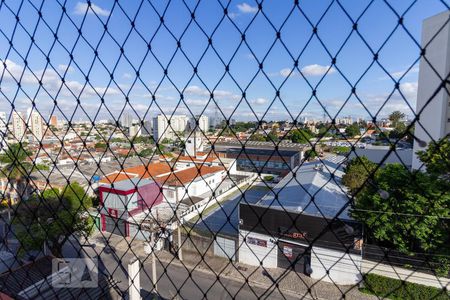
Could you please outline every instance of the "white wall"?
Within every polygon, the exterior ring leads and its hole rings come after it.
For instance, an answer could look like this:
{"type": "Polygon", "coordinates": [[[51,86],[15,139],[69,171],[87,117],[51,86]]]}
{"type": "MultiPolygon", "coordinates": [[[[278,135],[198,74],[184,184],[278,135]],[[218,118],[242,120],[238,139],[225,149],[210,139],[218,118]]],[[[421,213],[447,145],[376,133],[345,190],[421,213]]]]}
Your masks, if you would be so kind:
{"type": "MultiPolygon", "coordinates": [[[[422,57],[420,63],[416,112],[417,114],[422,109],[432,96],[442,82],[441,78],[446,78],[450,71],[450,21],[443,27],[443,25],[449,20],[450,12],[447,11],[427,19],[423,22],[421,47],[426,47],[426,52],[425,56],[426,60],[422,57]]],[[[449,98],[444,88],[441,88],[437,95],[431,101],[421,113],[419,122],[415,125],[415,136],[429,144],[431,138],[438,140],[450,132],[450,124],[447,119],[450,117],[449,110],[449,98]]],[[[413,168],[418,169],[422,164],[414,154],[413,159],[413,168]]],[[[418,146],[417,141],[414,141],[414,153],[425,148],[418,146]]]]}
{"type": "Polygon", "coordinates": [[[312,247],[311,256],[311,267],[313,271],[311,278],[317,279],[344,285],[358,283],[361,279],[361,262],[362,258],[361,255],[351,254],[347,254],[343,252],[333,250],[319,247],[312,247]],[[329,273],[327,276],[327,269],[329,273]]]}
{"type": "Polygon", "coordinates": [[[391,278],[424,285],[431,286],[438,288],[442,288],[443,286],[447,286],[447,288],[450,288],[450,279],[420,272],[404,268],[399,267],[395,267],[387,264],[381,264],[377,262],[373,262],[368,260],[363,260],[362,265],[362,272],[366,274],[367,273],[375,274],[391,278]]]}
{"type": "Polygon", "coordinates": [[[255,266],[260,266],[261,260],[264,267],[271,268],[277,268],[277,245],[270,241],[270,237],[265,235],[239,230],[239,262],[255,266]],[[243,239],[248,237],[255,238],[267,241],[267,247],[264,247],[251,244],[248,245],[243,239]]]}

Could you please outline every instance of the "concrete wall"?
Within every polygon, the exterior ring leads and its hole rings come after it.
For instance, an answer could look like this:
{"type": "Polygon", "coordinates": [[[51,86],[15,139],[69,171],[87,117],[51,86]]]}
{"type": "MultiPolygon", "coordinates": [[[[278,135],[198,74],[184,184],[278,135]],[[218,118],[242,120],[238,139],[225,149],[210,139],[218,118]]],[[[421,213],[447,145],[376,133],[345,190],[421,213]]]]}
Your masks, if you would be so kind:
{"type": "Polygon", "coordinates": [[[277,266],[278,256],[277,258],[278,249],[276,244],[272,242],[269,236],[240,230],[239,233],[239,262],[255,266],[260,266],[262,261],[263,267],[272,268],[276,268],[277,266]],[[265,242],[267,246],[261,246],[250,244],[248,240],[250,238],[257,239],[265,242]],[[247,242],[244,241],[246,238],[247,242]]]}
{"type": "Polygon", "coordinates": [[[367,260],[362,260],[362,273],[366,274],[370,273],[379,275],[395,279],[403,280],[408,282],[431,286],[438,288],[445,286],[450,289],[450,279],[442,277],[437,277],[431,274],[428,274],[404,268],[383,264],[378,263],[367,260]]]}
{"type": "MultiPolygon", "coordinates": [[[[450,71],[450,21],[449,23],[450,12],[447,11],[427,19],[423,22],[421,47],[426,47],[426,51],[425,58],[421,57],[419,75],[416,113],[420,112],[425,105],[425,109],[421,113],[419,122],[415,125],[415,136],[428,143],[432,140],[438,140],[450,132],[450,123],[447,121],[450,116],[449,98],[444,88],[441,88],[434,98],[431,97],[442,83],[442,78],[446,78],[450,71]],[[431,99],[431,102],[426,103],[431,99]]],[[[413,161],[413,168],[418,169],[422,164],[415,155],[413,161]]],[[[414,144],[414,152],[425,149],[415,141],[414,144]]]]}
{"type": "MultiPolygon", "coordinates": [[[[207,237],[196,235],[190,235],[190,237],[183,233],[181,239],[182,237],[182,244],[183,250],[188,251],[196,252],[199,256],[202,255],[214,256],[214,246],[213,241],[214,241],[211,237],[207,237]]],[[[174,232],[174,236],[176,241],[177,241],[176,237],[178,233],[174,232]]]]}
{"type": "Polygon", "coordinates": [[[311,267],[313,271],[311,275],[312,278],[329,282],[333,282],[336,284],[348,285],[349,284],[357,284],[361,279],[361,262],[362,258],[361,255],[353,254],[348,254],[341,252],[319,247],[312,247],[311,260],[311,267]]]}

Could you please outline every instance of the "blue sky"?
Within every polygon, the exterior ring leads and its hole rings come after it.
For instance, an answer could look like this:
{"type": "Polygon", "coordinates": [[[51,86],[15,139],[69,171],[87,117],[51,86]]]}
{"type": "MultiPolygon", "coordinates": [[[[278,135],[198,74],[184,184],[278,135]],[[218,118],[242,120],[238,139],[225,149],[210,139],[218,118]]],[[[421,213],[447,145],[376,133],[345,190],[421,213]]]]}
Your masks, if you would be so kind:
{"type": "Polygon", "coordinates": [[[105,119],[118,118],[123,110],[130,112],[137,118],[149,118],[162,111],[166,114],[205,114],[214,116],[215,106],[209,97],[212,91],[225,117],[247,120],[263,118],[270,120],[290,120],[299,116],[321,117],[324,111],[320,103],[325,107],[332,117],[355,116],[368,118],[368,114],[357,100],[356,95],[372,113],[385,116],[397,108],[412,116],[410,107],[414,108],[417,86],[419,48],[414,40],[420,41],[421,24],[424,19],[447,9],[441,1],[427,0],[418,1],[410,8],[413,1],[399,0],[385,2],[380,0],[370,1],[353,0],[327,1],[302,0],[297,8],[292,1],[263,1],[259,10],[257,1],[180,1],[118,1],[94,0],[90,10],[85,1],[30,1],[6,1],[0,5],[0,59],[7,67],[0,66],[1,81],[0,111],[11,112],[13,102],[17,110],[27,110],[34,101],[38,110],[46,117],[51,113],[68,118],[83,119],[105,119]],[[394,89],[395,83],[392,79],[399,80],[404,99],[395,91],[385,107],[380,107],[394,89]],[[373,63],[373,52],[379,52],[379,62],[386,72],[375,63],[365,74],[366,69],[373,63]],[[397,15],[403,15],[404,25],[410,35],[399,25],[397,15]],[[351,93],[351,86],[357,82],[355,95],[351,93]],[[352,30],[353,22],[357,22],[358,31],[352,30]],[[224,7],[228,8],[228,16],[224,16],[224,7]],[[243,43],[241,35],[244,31],[246,39],[243,43]],[[332,66],[332,57],[336,57],[336,64],[332,66]],[[282,39],[275,38],[278,30],[282,39]],[[313,27],[317,27],[317,34],[313,34],[313,27]],[[208,45],[208,36],[212,41],[212,45],[208,45]],[[229,71],[225,72],[225,65],[229,65],[229,71]],[[299,67],[293,67],[296,59],[299,67]],[[192,71],[197,66],[197,75],[192,71]],[[90,81],[86,86],[86,75],[90,81]],[[15,81],[21,81],[20,88],[15,81]],[[39,87],[39,79],[44,87],[39,87]],[[39,18],[39,9],[43,17],[39,18]],[[163,16],[164,24],[159,20],[163,16]]]}

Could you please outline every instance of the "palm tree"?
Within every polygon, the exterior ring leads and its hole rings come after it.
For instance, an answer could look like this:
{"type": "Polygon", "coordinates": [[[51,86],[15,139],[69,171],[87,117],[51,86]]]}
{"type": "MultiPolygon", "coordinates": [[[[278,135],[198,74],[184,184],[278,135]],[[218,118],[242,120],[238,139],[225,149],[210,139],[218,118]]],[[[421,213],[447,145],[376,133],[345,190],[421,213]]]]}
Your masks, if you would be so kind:
{"type": "Polygon", "coordinates": [[[17,199],[28,199],[30,189],[26,179],[29,178],[32,168],[32,164],[26,161],[29,156],[22,143],[17,143],[15,144],[8,145],[8,149],[4,153],[0,155],[0,164],[3,166],[0,170],[0,175],[5,176],[8,180],[9,189],[8,194],[8,198],[9,204],[10,206],[11,196],[15,194],[17,199]]]}
{"type": "Polygon", "coordinates": [[[389,120],[392,122],[393,128],[396,128],[399,121],[403,119],[405,116],[405,114],[399,111],[393,111],[389,116],[389,120]]]}

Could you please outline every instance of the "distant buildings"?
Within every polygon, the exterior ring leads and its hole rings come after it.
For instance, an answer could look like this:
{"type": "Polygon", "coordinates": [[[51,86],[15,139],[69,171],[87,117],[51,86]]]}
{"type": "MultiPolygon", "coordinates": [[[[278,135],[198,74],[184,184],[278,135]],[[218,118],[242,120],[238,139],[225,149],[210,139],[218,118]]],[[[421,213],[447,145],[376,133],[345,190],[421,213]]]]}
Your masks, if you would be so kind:
{"type": "Polygon", "coordinates": [[[31,131],[33,140],[37,142],[38,142],[42,141],[44,134],[44,127],[43,120],[39,112],[35,111],[33,111],[29,117],[29,127],[31,131]]]}
{"type": "Polygon", "coordinates": [[[210,124],[209,123],[209,119],[207,116],[203,115],[198,116],[198,115],[193,118],[191,118],[190,123],[190,129],[192,130],[196,129],[198,132],[198,130],[204,133],[207,133],[209,129],[210,124]],[[198,126],[197,124],[198,121],[198,126]]]}
{"type": "Polygon", "coordinates": [[[248,141],[245,145],[245,150],[243,150],[240,142],[225,142],[215,143],[215,148],[214,152],[221,158],[236,159],[236,167],[237,171],[264,173],[285,176],[296,167],[298,166],[303,158],[303,153],[304,147],[298,144],[290,143],[280,143],[276,151],[272,142],[260,142],[248,141]]]}
{"type": "Polygon", "coordinates": [[[50,118],[50,123],[49,121],[50,126],[52,126],[56,128],[58,127],[58,119],[56,115],[52,115],[50,118]]]}
{"type": "Polygon", "coordinates": [[[0,151],[2,150],[5,144],[4,141],[7,135],[7,124],[6,113],[4,112],[0,112],[0,151]]]}
{"type": "MultiPolygon", "coordinates": [[[[450,12],[447,11],[424,20],[422,32],[422,44],[426,49],[426,54],[421,57],[419,75],[416,113],[420,114],[420,118],[416,124],[414,133],[417,138],[414,142],[414,153],[420,150],[424,150],[430,141],[437,141],[450,133],[450,102],[448,92],[444,85],[441,86],[443,80],[447,78],[450,65],[449,59],[450,55],[450,27],[448,23],[450,12]]],[[[423,165],[415,154],[413,157],[413,168],[418,170],[423,165]]]]}
{"type": "Polygon", "coordinates": [[[156,141],[160,142],[165,139],[174,139],[178,136],[183,136],[189,122],[189,118],[185,115],[179,115],[167,116],[159,114],[159,115],[153,118],[153,136],[156,141]]]}
{"type": "Polygon", "coordinates": [[[146,120],[145,122],[144,120],[144,125],[142,129],[142,135],[145,136],[151,136],[152,134],[152,126],[151,121],[146,120]]]}
{"type": "Polygon", "coordinates": [[[7,129],[8,121],[7,123],[6,113],[4,112],[0,112],[0,133],[3,137],[4,136],[7,134],[7,129]]]}
{"type": "Polygon", "coordinates": [[[22,140],[24,136],[26,131],[26,127],[25,118],[22,112],[13,111],[12,116],[12,128],[13,128],[12,132],[15,140],[20,141],[22,140]]]}
{"type": "Polygon", "coordinates": [[[142,129],[140,125],[136,124],[129,127],[129,134],[130,138],[133,138],[141,136],[142,132],[142,129]]]}
{"type": "Polygon", "coordinates": [[[122,127],[124,128],[128,128],[132,126],[132,118],[130,114],[128,113],[123,113],[121,117],[121,121],[120,122],[122,127]]]}

